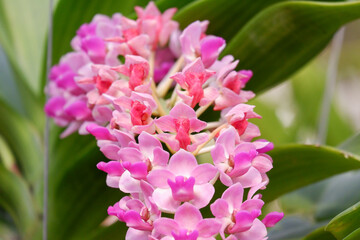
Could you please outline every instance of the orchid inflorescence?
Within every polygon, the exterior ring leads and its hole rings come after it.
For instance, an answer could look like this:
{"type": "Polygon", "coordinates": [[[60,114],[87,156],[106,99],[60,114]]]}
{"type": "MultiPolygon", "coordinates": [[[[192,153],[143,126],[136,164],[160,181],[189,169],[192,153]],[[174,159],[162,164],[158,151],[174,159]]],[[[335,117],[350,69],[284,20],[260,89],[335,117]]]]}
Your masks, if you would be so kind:
{"type": "Polygon", "coordinates": [[[269,181],[266,174],[272,167],[272,158],[265,153],[273,148],[273,143],[262,139],[252,140],[260,136],[259,128],[247,120],[261,117],[253,111],[254,106],[244,104],[255,96],[254,92],[242,90],[253,75],[249,70],[235,71],[238,62],[231,54],[219,60],[219,56],[225,46],[225,40],[219,37],[205,34],[209,21],[196,21],[180,32],[177,22],[170,20],[177,9],[168,9],[162,14],[151,1],[144,9],[136,6],[137,20],[132,20],[116,13],[111,18],[97,14],[90,23],[81,26],[70,44],[74,50],[61,58],[60,63],[51,69],[50,78],[46,91],[50,97],[45,107],[46,114],[53,118],[57,124],[67,128],[60,136],[65,137],[76,131],[82,134],[91,134],[96,137],[99,148],[110,161],[98,163],[97,167],[107,173],[107,185],[128,194],[108,209],[109,215],[115,216],[129,227],[126,239],[174,239],[179,240],[212,239],[219,234],[222,239],[239,239],[248,240],[267,239],[267,227],[272,227],[283,217],[283,213],[273,212],[258,220],[264,203],[257,191],[265,188],[269,181]],[[213,199],[215,191],[214,184],[218,180],[227,188],[219,199],[213,199]],[[200,210],[209,207],[214,218],[203,218],[200,210]],[[215,110],[221,114],[217,121],[205,122],[215,110]],[[208,162],[201,162],[199,156],[209,154],[208,162]],[[248,189],[247,199],[243,200],[244,189],[248,189]]]}

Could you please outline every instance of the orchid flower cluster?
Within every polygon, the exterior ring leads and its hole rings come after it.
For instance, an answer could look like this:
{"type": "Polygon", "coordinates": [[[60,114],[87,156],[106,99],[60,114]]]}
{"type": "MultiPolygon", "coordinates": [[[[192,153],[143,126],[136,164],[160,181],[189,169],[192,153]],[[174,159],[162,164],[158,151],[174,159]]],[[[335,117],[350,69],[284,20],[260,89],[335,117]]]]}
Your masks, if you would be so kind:
{"type": "Polygon", "coordinates": [[[128,194],[108,209],[108,214],[115,216],[129,227],[126,239],[180,240],[213,239],[218,235],[227,240],[248,240],[267,239],[267,228],[272,227],[283,217],[283,213],[273,212],[259,219],[264,203],[257,191],[265,188],[269,181],[266,173],[272,168],[272,158],[265,153],[273,148],[272,143],[262,139],[252,140],[260,136],[260,130],[248,120],[261,117],[253,111],[254,106],[245,104],[255,93],[243,89],[253,74],[248,70],[235,71],[238,61],[231,55],[218,59],[225,46],[224,38],[205,34],[209,21],[195,21],[180,32],[177,22],[170,20],[177,9],[169,9],[162,14],[152,1],[145,8],[135,7],[138,20],[132,20],[115,13],[111,18],[97,14],[90,23],[81,26],[71,44],[74,51],[62,57],[59,64],[52,68],[46,90],[50,98],[45,107],[46,114],[53,118],[57,124],[67,128],[60,137],[65,137],[76,131],[82,134],[91,134],[96,137],[99,148],[110,161],[98,163],[97,168],[107,173],[107,185],[128,194]],[[213,199],[215,191],[214,184],[218,181],[227,188],[219,199],[213,199]],[[206,116],[215,111],[220,113],[217,121],[206,122],[206,116]],[[207,207],[214,217],[204,219],[200,210],[207,207]],[[200,162],[199,156],[208,154],[208,162],[200,162]],[[249,193],[243,200],[244,189],[249,193]]]}

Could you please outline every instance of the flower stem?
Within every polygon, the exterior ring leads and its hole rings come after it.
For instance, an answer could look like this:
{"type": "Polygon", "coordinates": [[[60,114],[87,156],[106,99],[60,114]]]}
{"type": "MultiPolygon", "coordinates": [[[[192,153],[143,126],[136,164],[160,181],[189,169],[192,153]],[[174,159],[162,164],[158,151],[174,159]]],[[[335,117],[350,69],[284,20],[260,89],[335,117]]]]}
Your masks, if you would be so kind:
{"type": "Polygon", "coordinates": [[[220,122],[208,122],[206,128],[205,126],[205,130],[210,129],[216,128],[220,126],[221,125],[223,124],[219,121],[220,122]]]}
{"type": "Polygon", "coordinates": [[[199,153],[201,149],[213,139],[222,129],[228,126],[228,124],[226,123],[224,124],[223,124],[217,128],[212,132],[211,133],[209,136],[208,140],[202,144],[198,146],[194,152],[192,154],[195,156],[199,153]]]}
{"type": "Polygon", "coordinates": [[[157,92],[156,85],[153,79],[154,71],[155,57],[155,53],[153,52],[150,53],[149,62],[149,74],[148,78],[150,82],[151,86],[152,93],[152,97],[153,97],[157,105],[157,110],[160,116],[164,116],[167,115],[165,110],[164,110],[163,106],[160,101],[158,97],[157,92]]]}
{"type": "Polygon", "coordinates": [[[175,104],[178,96],[177,94],[177,90],[180,90],[180,86],[181,85],[177,84],[174,89],[169,102],[168,105],[169,108],[172,108],[175,104]]]}
{"type": "Polygon", "coordinates": [[[167,93],[170,88],[173,81],[170,77],[180,70],[182,67],[184,62],[184,58],[185,57],[181,56],[172,67],[163,79],[159,84],[157,88],[157,95],[160,97],[164,97],[167,93]]]}
{"type": "Polygon", "coordinates": [[[215,146],[216,145],[210,145],[212,146],[205,147],[201,149],[198,153],[198,155],[210,152],[215,146]]]}
{"type": "Polygon", "coordinates": [[[213,101],[210,102],[210,103],[204,106],[201,106],[201,107],[197,109],[196,113],[197,117],[201,116],[202,112],[203,113],[212,105],[213,101]]]}
{"type": "Polygon", "coordinates": [[[322,104],[321,110],[321,114],[318,123],[318,129],[317,144],[325,144],[327,135],[329,114],[331,106],[331,101],[335,88],[338,69],[338,64],[341,52],[345,30],[345,26],[338,31],[333,40],[332,47],[327,72],[327,77],[325,89],[322,104]]]}

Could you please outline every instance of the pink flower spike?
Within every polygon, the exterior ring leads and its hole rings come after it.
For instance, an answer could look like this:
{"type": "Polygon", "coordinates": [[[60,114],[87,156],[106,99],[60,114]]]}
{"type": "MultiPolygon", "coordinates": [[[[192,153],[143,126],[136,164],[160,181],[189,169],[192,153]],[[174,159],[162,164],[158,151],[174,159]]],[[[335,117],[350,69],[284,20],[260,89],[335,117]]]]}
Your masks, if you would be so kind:
{"type": "Polygon", "coordinates": [[[217,220],[213,219],[203,219],[199,210],[195,207],[188,203],[184,203],[183,205],[179,207],[175,213],[174,220],[166,218],[161,218],[157,219],[154,223],[154,228],[156,232],[166,237],[174,237],[168,239],[187,239],[191,240],[202,239],[216,239],[212,237],[219,232],[221,225],[217,220]]]}
{"type": "Polygon", "coordinates": [[[124,197],[117,203],[113,207],[109,207],[108,212],[118,217],[120,221],[125,222],[128,227],[143,231],[151,231],[153,228],[153,221],[159,218],[161,213],[151,207],[154,205],[149,206],[140,199],[129,197],[124,197]]]}

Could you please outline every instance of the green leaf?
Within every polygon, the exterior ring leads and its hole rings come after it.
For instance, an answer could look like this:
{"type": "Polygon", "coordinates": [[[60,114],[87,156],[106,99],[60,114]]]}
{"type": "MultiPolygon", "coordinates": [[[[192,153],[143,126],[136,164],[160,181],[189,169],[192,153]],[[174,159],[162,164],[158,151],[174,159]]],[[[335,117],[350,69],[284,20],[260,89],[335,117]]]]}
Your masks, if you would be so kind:
{"type": "MultiPolygon", "coordinates": [[[[104,229],[100,226],[101,222],[107,217],[107,207],[120,200],[123,195],[118,189],[112,189],[106,186],[106,174],[96,168],[96,164],[101,161],[109,161],[101,153],[96,145],[93,136],[81,136],[76,133],[64,139],[58,140],[58,134],[53,135],[50,152],[49,189],[49,239],[88,239],[104,229]]],[[[119,231],[126,231],[122,227],[119,231]]]]}
{"type": "Polygon", "coordinates": [[[289,215],[283,218],[273,229],[269,229],[269,239],[274,240],[293,240],[298,239],[312,231],[318,227],[322,225],[320,224],[313,224],[312,222],[305,218],[297,216],[293,216],[289,215]]]}
{"type": "Polygon", "coordinates": [[[43,90],[40,88],[41,60],[42,60],[45,41],[45,35],[48,22],[48,12],[49,6],[47,0],[34,0],[30,1],[26,0],[0,0],[0,43],[3,47],[9,58],[11,63],[14,67],[21,77],[22,81],[31,92],[38,94],[43,90]]]}
{"type": "Polygon", "coordinates": [[[18,112],[24,114],[25,110],[23,105],[21,101],[21,96],[18,89],[16,84],[15,77],[10,64],[7,58],[5,53],[0,44],[0,98],[10,106],[18,112]]]}
{"type": "Polygon", "coordinates": [[[349,234],[348,236],[343,239],[345,240],[359,240],[360,238],[360,228],[358,228],[358,229],[349,234]]]}
{"type": "Polygon", "coordinates": [[[21,172],[23,173],[25,178],[29,183],[34,184],[40,181],[42,173],[42,166],[41,161],[43,157],[42,147],[42,137],[33,124],[20,115],[15,112],[9,107],[4,103],[0,101],[0,131],[2,136],[7,143],[10,148],[12,152],[15,156],[21,172]]]}
{"type": "Polygon", "coordinates": [[[210,22],[207,33],[214,34],[220,36],[228,41],[230,41],[237,31],[243,27],[247,22],[264,9],[274,4],[285,1],[286,0],[259,0],[255,1],[249,0],[236,1],[216,0],[197,0],[189,4],[176,14],[175,20],[179,21],[182,29],[191,23],[198,20],[209,20],[210,22]]]}
{"type": "MultiPolygon", "coordinates": [[[[360,201],[360,197],[359,194],[353,194],[360,191],[360,171],[355,171],[343,174],[334,177],[328,180],[325,186],[317,207],[316,211],[315,216],[317,220],[322,219],[328,219],[332,218],[349,207],[355,204],[360,201]]],[[[359,154],[360,142],[360,135],[356,133],[356,135],[350,138],[340,145],[339,148],[343,150],[351,153],[355,153],[359,154]]]]}
{"type": "Polygon", "coordinates": [[[360,2],[342,3],[330,3],[302,2],[293,1],[276,4],[266,9],[257,15],[246,24],[236,35],[231,41],[225,50],[224,54],[232,54],[236,58],[241,60],[238,67],[242,69],[251,69],[254,73],[253,79],[248,83],[247,87],[257,92],[273,86],[284,80],[315,56],[325,47],[339,27],[347,23],[360,17],[360,2]]]}
{"type": "Polygon", "coordinates": [[[306,236],[303,240],[336,240],[336,238],[330,233],[326,231],[325,231],[324,227],[320,227],[311,233],[306,236]]]}
{"type": "Polygon", "coordinates": [[[31,194],[25,181],[19,176],[10,171],[0,164],[0,197],[0,204],[11,216],[19,232],[25,237],[30,238],[34,234],[37,229],[39,223],[32,199],[31,194]]]}
{"type": "Polygon", "coordinates": [[[330,219],[334,217],[338,214],[354,204],[360,201],[360,197],[359,194],[353,194],[360,192],[360,171],[352,172],[354,171],[330,178],[326,185],[319,201],[316,209],[315,218],[318,220],[330,219]]]}
{"type": "Polygon", "coordinates": [[[125,236],[128,228],[125,225],[125,223],[118,221],[117,222],[107,227],[100,227],[92,237],[88,239],[94,240],[103,239],[125,239],[125,236]]]}
{"type": "Polygon", "coordinates": [[[270,152],[274,162],[273,164],[274,168],[269,172],[268,176],[271,181],[263,193],[263,198],[265,202],[268,202],[275,199],[283,194],[307,185],[321,180],[340,173],[360,168],[360,160],[359,158],[330,147],[294,144],[277,147],[277,148],[270,152]]]}
{"type": "Polygon", "coordinates": [[[4,102],[18,113],[27,118],[31,119],[36,126],[39,130],[43,128],[44,122],[44,116],[41,104],[39,100],[29,88],[27,84],[24,83],[24,79],[17,68],[10,62],[0,43],[0,100],[4,102]]]}
{"type": "Polygon", "coordinates": [[[327,225],[326,230],[327,231],[331,232],[338,239],[343,239],[354,231],[358,229],[360,225],[360,202],[344,211],[331,220],[329,224],[327,225]]]}

